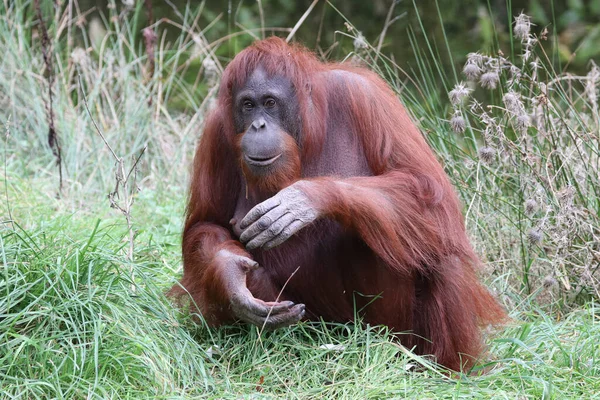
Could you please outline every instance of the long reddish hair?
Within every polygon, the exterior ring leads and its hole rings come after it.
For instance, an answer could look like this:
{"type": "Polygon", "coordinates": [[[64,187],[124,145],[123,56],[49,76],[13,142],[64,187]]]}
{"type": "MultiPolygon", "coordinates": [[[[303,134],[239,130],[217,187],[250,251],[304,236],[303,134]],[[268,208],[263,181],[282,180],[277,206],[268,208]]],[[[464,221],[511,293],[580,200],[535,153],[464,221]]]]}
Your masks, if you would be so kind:
{"type": "MultiPolygon", "coordinates": [[[[207,289],[196,282],[211,268],[210,260],[202,259],[207,251],[197,251],[198,243],[204,243],[204,250],[225,240],[233,250],[245,251],[239,243],[231,238],[228,227],[242,189],[243,172],[238,161],[232,102],[233,93],[244,86],[252,73],[260,66],[267,74],[286,77],[293,85],[299,105],[301,128],[297,145],[301,167],[311,164],[318,157],[327,138],[328,124],[337,124],[327,118],[340,118],[339,125],[352,127],[360,142],[372,176],[344,178],[353,193],[343,193],[345,186],[326,182],[337,177],[314,177],[309,179],[323,181],[321,185],[306,185],[306,193],[318,207],[319,201],[333,219],[354,229],[394,277],[401,276],[400,282],[427,281],[428,293],[420,302],[427,305],[427,314],[416,318],[413,329],[428,335],[431,343],[423,340],[421,351],[426,354],[434,353],[453,367],[460,366],[456,350],[472,355],[479,355],[480,335],[476,322],[499,322],[506,314],[477,279],[476,268],[479,263],[466,234],[460,203],[446,174],[422,135],[412,122],[396,95],[380,77],[371,71],[342,63],[321,63],[312,53],[297,45],[290,45],[280,38],[273,37],[256,43],[239,53],[224,71],[215,109],[208,115],[194,162],[184,233],[184,261],[188,258],[185,284],[201,291],[207,289]],[[348,76],[337,80],[337,88],[329,81],[339,74],[348,76]],[[328,112],[335,104],[337,112],[328,112]]],[[[382,314],[391,319],[396,309],[381,309],[382,314]]],[[[286,270],[274,257],[271,267],[286,270]]],[[[409,293],[396,292],[396,295],[411,301],[409,293]]],[[[371,273],[365,264],[365,274],[371,273]]]]}
{"type": "MultiPolygon", "coordinates": [[[[391,171],[405,171],[421,182],[415,182],[414,188],[427,188],[416,193],[426,206],[437,205],[431,209],[439,223],[431,229],[431,238],[437,238],[432,246],[442,245],[461,255],[462,260],[476,260],[465,236],[459,202],[445,173],[421,134],[414,125],[396,96],[386,83],[373,72],[346,64],[321,62],[310,52],[297,44],[289,44],[276,36],[257,42],[239,53],[225,69],[220,85],[216,107],[207,119],[199,148],[216,149],[210,154],[203,153],[195,158],[190,197],[186,221],[211,220],[224,208],[233,207],[229,202],[236,197],[235,189],[240,179],[239,171],[232,170],[233,165],[229,160],[237,157],[235,153],[235,130],[233,126],[232,95],[237,88],[242,88],[253,71],[260,66],[270,75],[284,76],[292,82],[299,102],[302,127],[299,146],[301,150],[301,166],[306,163],[320,151],[326,131],[326,121],[328,102],[337,100],[327,96],[327,85],[318,79],[325,79],[323,72],[334,70],[350,72],[364,79],[365,90],[349,90],[350,99],[343,99],[351,105],[348,115],[358,129],[369,165],[375,176],[391,171]],[[202,202],[199,198],[207,198],[212,201],[202,202]],[[368,85],[375,85],[377,90],[369,89],[368,85]],[[383,111],[387,118],[380,118],[383,111]],[[224,177],[215,181],[214,176],[224,177]]],[[[412,248],[424,248],[422,242],[414,246],[408,245],[412,248]]],[[[361,82],[353,82],[348,85],[361,85],[361,82]]]]}

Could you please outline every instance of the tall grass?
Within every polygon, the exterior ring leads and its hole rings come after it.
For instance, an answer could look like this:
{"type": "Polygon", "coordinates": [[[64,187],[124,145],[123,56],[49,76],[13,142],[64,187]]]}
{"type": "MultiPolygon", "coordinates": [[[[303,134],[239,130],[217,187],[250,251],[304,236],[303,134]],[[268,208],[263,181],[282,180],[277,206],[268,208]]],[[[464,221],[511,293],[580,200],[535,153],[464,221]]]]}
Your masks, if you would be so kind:
{"type": "Polygon", "coordinates": [[[143,248],[138,249],[138,258],[134,267],[138,289],[134,294],[130,289],[130,275],[124,272],[125,258],[115,255],[123,244],[113,238],[123,235],[113,226],[78,226],[72,217],[57,219],[40,230],[23,230],[20,226],[0,239],[4,270],[3,279],[0,285],[2,318],[0,322],[0,379],[3,396],[31,398],[57,397],[62,398],[113,398],[126,388],[130,396],[148,396],[171,392],[192,378],[194,387],[190,392],[201,392],[212,383],[205,354],[191,335],[195,330],[183,325],[155,282],[160,282],[160,269],[155,260],[145,260],[143,248]],[[76,229],[77,237],[69,237],[66,232],[76,229]]]}
{"type": "MultiPolygon", "coordinates": [[[[177,20],[159,22],[181,32],[171,44],[160,35],[149,53],[136,22],[142,5],[127,9],[112,8],[100,23],[100,36],[81,21],[86,17],[72,0],[57,8],[45,8],[56,74],[53,86],[56,130],[61,141],[65,181],[60,194],[55,159],[47,145],[46,82],[37,24],[28,0],[0,4],[0,112],[3,166],[0,247],[0,398],[282,398],[447,398],[451,397],[516,398],[586,397],[600,391],[598,308],[591,302],[571,312],[554,313],[537,305],[558,300],[570,305],[596,292],[598,213],[598,111],[594,73],[585,78],[565,77],[555,72],[539,47],[530,50],[540,66],[534,76],[530,65],[495,54],[470,56],[480,69],[498,68],[497,89],[483,91],[475,82],[452,88],[463,77],[443,70],[438,57],[442,50],[415,31],[408,32],[418,58],[413,70],[405,71],[360,39],[353,61],[369,63],[384,76],[403,98],[441,159],[465,202],[469,230],[486,263],[485,278],[506,304],[515,320],[503,332],[489,335],[489,353],[470,375],[451,378],[428,358],[415,356],[392,340],[382,327],[307,323],[261,335],[254,327],[235,326],[212,331],[172,307],[163,294],[180,273],[180,235],[188,169],[205,112],[212,100],[225,60],[215,56],[227,37],[210,43],[195,23],[203,7],[186,7],[177,20]],[[94,126],[93,121],[117,156],[130,161],[147,147],[140,164],[132,216],[135,243],[133,257],[128,257],[128,224],[105,197],[115,188],[116,161],[94,126]],[[440,96],[440,80],[445,93],[453,91],[454,104],[440,96]],[[530,120],[525,131],[516,119],[525,112],[530,120]],[[509,81],[514,66],[521,72],[521,81],[509,81]],[[541,105],[541,119],[532,117],[541,105]],[[82,102],[86,94],[90,114],[82,102]],[[147,57],[155,55],[154,69],[147,57]],[[541,242],[530,231],[539,230],[541,242]]],[[[346,35],[361,38],[349,23],[346,35]]]]}
{"type": "Polygon", "coordinates": [[[448,118],[451,129],[466,138],[461,147],[466,154],[448,152],[446,160],[468,205],[467,213],[474,226],[478,242],[496,273],[508,273],[525,293],[534,295],[538,301],[568,305],[598,298],[600,287],[599,219],[600,205],[598,194],[600,174],[600,154],[598,101],[600,77],[600,69],[591,61],[588,75],[576,76],[556,71],[551,57],[539,44],[548,40],[547,31],[540,27],[535,33],[528,16],[521,14],[514,20],[515,49],[520,50],[513,61],[500,53],[489,55],[471,53],[463,70],[467,83],[458,82],[449,93],[453,108],[448,118]]]}
{"type": "MultiPolygon", "coordinates": [[[[187,171],[184,166],[189,165],[202,115],[206,110],[205,93],[212,88],[194,86],[183,81],[185,69],[204,60],[214,46],[205,42],[200,34],[182,34],[175,44],[158,41],[156,52],[156,68],[151,76],[147,67],[147,54],[140,41],[138,27],[133,25],[135,9],[118,13],[114,7],[106,18],[106,25],[94,18],[87,25],[78,24],[86,16],[80,12],[72,0],[64,7],[45,13],[46,18],[55,22],[50,24],[51,50],[57,77],[52,87],[55,99],[56,129],[62,146],[66,180],[65,193],[84,193],[103,194],[114,179],[113,157],[92,124],[93,118],[109,144],[120,157],[132,158],[148,147],[141,165],[144,186],[174,183],[179,186],[185,182],[187,171]],[[186,101],[186,112],[173,113],[171,104],[186,101]],[[85,93],[90,106],[91,118],[82,100],[85,93]],[[83,26],[96,26],[88,30],[83,26]]],[[[43,101],[31,101],[46,98],[39,37],[31,2],[8,2],[0,22],[0,30],[3,34],[0,85],[0,102],[4,122],[10,117],[10,138],[6,141],[10,157],[8,165],[19,170],[21,175],[36,176],[53,173],[52,159],[46,148],[46,114],[43,101]],[[36,157],[22,157],[25,153],[36,157]]],[[[187,13],[180,25],[185,32],[191,23],[192,15],[187,13]]]]}

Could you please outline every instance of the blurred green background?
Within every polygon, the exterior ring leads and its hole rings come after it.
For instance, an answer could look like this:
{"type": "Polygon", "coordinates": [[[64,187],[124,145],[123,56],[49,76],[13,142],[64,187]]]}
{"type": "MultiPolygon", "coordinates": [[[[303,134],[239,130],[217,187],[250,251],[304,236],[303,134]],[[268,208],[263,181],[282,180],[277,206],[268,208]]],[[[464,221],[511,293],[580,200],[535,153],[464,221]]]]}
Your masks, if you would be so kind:
{"type": "MultiPolygon", "coordinates": [[[[600,59],[600,0],[468,0],[464,1],[422,0],[409,0],[329,1],[319,0],[295,35],[295,39],[329,57],[342,58],[353,49],[353,41],[342,34],[348,32],[344,24],[346,18],[371,43],[376,45],[386,22],[390,21],[382,47],[385,54],[392,55],[399,66],[410,69],[415,57],[407,32],[414,32],[417,38],[423,35],[422,26],[426,28],[433,47],[439,46],[440,61],[447,67],[462,65],[467,54],[474,51],[493,51],[498,47],[506,54],[511,54],[510,28],[514,17],[522,11],[530,15],[538,33],[548,28],[550,43],[545,43],[559,70],[567,67],[574,72],[586,71],[589,61],[600,59]]],[[[292,28],[314,1],[310,0],[209,0],[205,1],[167,0],[139,1],[137,5],[135,0],[111,1],[80,0],[79,5],[87,23],[95,17],[109,15],[109,7],[116,7],[119,11],[136,10],[139,26],[147,26],[149,3],[153,20],[161,21],[158,25],[161,34],[166,28],[166,38],[176,38],[180,31],[164,21],[181,21],[187,15],[196,15],[198,10],[202,10],[196,25],[205,31],[206,39],[210,42],[244,30],[250,31],[257,37],[261,37],[261,8],[265,28],[292,28]]],[[[250,34],[236,36],[219,48],[217,54],[225,58],[230,58],[255,39],[250,34]]],[[[273,33],[286,36],[288,32],[266,29],[265,35],[273,33]]]]}

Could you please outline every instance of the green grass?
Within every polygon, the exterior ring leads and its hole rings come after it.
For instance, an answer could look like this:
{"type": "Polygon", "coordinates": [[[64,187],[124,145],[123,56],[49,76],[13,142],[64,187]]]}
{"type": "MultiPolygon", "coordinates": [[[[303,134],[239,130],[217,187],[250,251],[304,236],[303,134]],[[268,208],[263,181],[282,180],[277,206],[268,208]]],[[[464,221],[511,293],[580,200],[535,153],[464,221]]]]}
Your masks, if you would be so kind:
{"type": "MultiPolygon", "coordinates": [[[[438,367],[397,347],[382,328],[308,323],[260,335],[255,327],[237,326],[210,331],[174,309],[162,293],[174,282],[180,267],[179,238],[172,228],[181,222],[180,210],[184,202],[184,192],[165,194],[149,191],[138,199],[134,216],[137,231],[135,263],[129,262],[123,248],[127,247],[126,225],[118,215],[110,216],[103,198],[86,204],[85,209],[74,211],[62,205],[66,200],[51,199],[37,189],[24,190],[24,181],[8,179],[9,199],[23,194],[30,200],[26,206],[13,208],[14,228],[7,224],[0,238],[0,256],[4,267],[0,285],[0,311],[0,387],[7,398],[139,398],[204,396],[211,398],[237,398],[241,396],[307,398],[461,398],[514,398],[519,395],[528,398],[587,398],[600,391],[599,309],[590,304],[567,314],[560,320],[536,307],[532,301],[514,296],[509,327],[489,337],[489,361],[481,365],[488,373],[449,379],[438,367]],[[343,345],[343,350],[328,350],[321,345],[343,345]]],[[[33,187],[45,185],[32,179],[33,187]]]]}
{"type": "MultiPolygon", "coordinates": [[[[581,85],[566,92],[561,85],[552,97],[547,120],[564,122],[544,136],[532,127],[520,142],[500,101],[506,82],[495,92],[476,91],[476,97],[496,107],[494,117],[507,130],[492,143],[505,155],[494,163],[485,163],[477,157],[486,130],[481,111],[461,108],[470,125],[463,135],[453,134],[448,123],[452,110],[436,83],[442,72],[436,56],[447,50],[410,33],[419,63],[411,72],[412,84],[393,62],[365,47],[355,55],[371,63],[399,91],[445,165],[466,206],[467,226],[479,253],[487,261],[481,275],[509,310],[512,322],[485,337],[490,351],[472,374],[452,377],[428,359],[416,356],[394,343],[383,327],[308,323],[261,334],[256,327],[236,326],[215,330],[204,327],[195,316],[179,312],[163,294],[181,275],[180,237],[190,161],[213,83],[202,74],[198,80],[182,79],[182,71],[202,64],[206,53],[196,51],[194,39],[184,32],[175,44],[158,42],[155,75],[147,76],[145,51],[136,42],[136,29],[127,15],[111,19],[109,34],[101,45],[92,45],[89,37],[63,31],[54,48],[56,79],[54,87],[57,131],[62,144],[65,180],[59,197],[58,172],[47,143],[47,124],[43,99],[47,92],[38,40],[31,40],[34,22],[25,2],[18,1],[0,13],[0,121],[2,134],[0,200],[0,398],[374,398],[600,398],[600,311],[597,305],[598,207],[597,108],[581,85]],[[135,198],[131,211],[133,242],[124,216],[110,205],[107,195],[115,188],[116,161],[92,124],[93,119],[128,171],[143,148],[147,148],[126,191],[135,198]],[[525,242],[530,228],[541,226],[546,229],[544,242],[533,246],[525,242]],[[532,195],[545,209],[526,216],[524,201],[532,195]],[[531,164],[519,157],[522,143],[527,153],[542,161],[531,164]],[[576,188],[566,206],[561,192],[568,185],[576,188]],[[88,100],[91,117],[82,102],[84,92],[88,100]],[[84,44],[90,51],[74,51],[84,44]]],[[[190,31],[195,15],[188,9],[179,24],[190,31]]],[[[446,91],[454,86],[453,78],[443,77],[446,91]]],[[[522,88],[523,96],[540,95],[522,88]]],[[[547,64],[544,73],[555,77],[547,64]]]]}

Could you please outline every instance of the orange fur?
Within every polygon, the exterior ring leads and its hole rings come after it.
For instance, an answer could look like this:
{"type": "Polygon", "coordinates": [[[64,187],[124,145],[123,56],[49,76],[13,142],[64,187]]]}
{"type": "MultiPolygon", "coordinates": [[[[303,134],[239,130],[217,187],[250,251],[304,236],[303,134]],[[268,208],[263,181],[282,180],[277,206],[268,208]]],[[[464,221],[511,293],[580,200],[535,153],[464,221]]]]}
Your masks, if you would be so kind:
{"type": "Polygon", "coordinates": [[[266,177],[255,176],[243,161],[240,146],[242,137],[241,133],[234,141],[238,160],[249,191],[253,192],[258,196],[264,197],[271,196],[298,180],[301,175],[300,155],[297,144],[293,138],[285,132],[280,132],[284,140],[283,153],[276,169],[266,177]]]}
{"type": "MultiPolygon", "coordinates": [[[[442,365],[458,370],[471,364],[483,351],[479,325],[502,322],[506,316],[503,309],[477,278],[478,259],[468,240],[459,201],[442,167],[399,101],[383,80],[371,71],[341,63],[321,63],[307,50],[277,38],[270,38],[254,44],[236,56],[224,72],[216,108],[207,119],[195,158],[183,237],[184,274],[181,283],[199,305],[204,316],[213,326],[233,320],[224,286],[219,281],[219,264],[214,262],[214,254],[223,248],[257,260],[264,268],[248,276],[248,287],[255,296],[270,302],[285,285],[282,297],[306,304],[308,317],[345,322],[355,317],[353,307],[365,302],[364,321],[373,324],[385,324],[397,331],[412,333],[398,336],[401,342],[421,354],[433,354],[442,365]],[[233,127],[232,93],[243,86],[253,71],[260,66],[269,74],[287,77],[294,86],[300,107],[302,129],[298,146],[286,135],[287,163],[274,175],[264,180],[256,179],[240,168],[239,152],[233,127]],[[236,239],[228,221],[245,206],[250,207],[264,199],[264,193],[252,196],[244,203],[245,190],[244,179],[259,192],[274,192],[299,179],[300,171],[307,184],[300,186],[326,216],[273,250],[247,252],[236,239]],[[359,145],[348,144],[348,160],[366,159],[370,173],[344,177],[307,174],[323,157],[324,150],[333,138],[328,135],[332,126],[347,126],[359,145]],[[299,266],[298,272],[287,282],[290,275],[299,266]],[[369,296],[380,296],[374,302],[369,296]]],[[[181,296],[185,291],[175,285],[171,294],[181,296]]]]}

